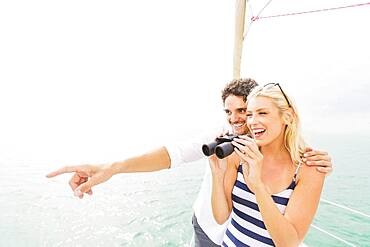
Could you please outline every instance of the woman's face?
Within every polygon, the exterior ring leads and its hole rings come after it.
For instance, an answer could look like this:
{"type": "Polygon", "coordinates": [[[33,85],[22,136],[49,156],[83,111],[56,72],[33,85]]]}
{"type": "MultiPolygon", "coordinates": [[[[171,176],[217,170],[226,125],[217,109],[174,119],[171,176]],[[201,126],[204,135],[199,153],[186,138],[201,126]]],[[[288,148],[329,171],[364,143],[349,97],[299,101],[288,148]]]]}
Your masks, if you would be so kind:
{"type": "Polygon", "coordinates": [[[276,140],[283,141],[283,137],[285,126],[284,122],[278,108],[269,97],[258,96],[253,98],[248,101],[247,110],[247,125],[250,131],[258,146],[264,146],[270,144],[276,140]]]}

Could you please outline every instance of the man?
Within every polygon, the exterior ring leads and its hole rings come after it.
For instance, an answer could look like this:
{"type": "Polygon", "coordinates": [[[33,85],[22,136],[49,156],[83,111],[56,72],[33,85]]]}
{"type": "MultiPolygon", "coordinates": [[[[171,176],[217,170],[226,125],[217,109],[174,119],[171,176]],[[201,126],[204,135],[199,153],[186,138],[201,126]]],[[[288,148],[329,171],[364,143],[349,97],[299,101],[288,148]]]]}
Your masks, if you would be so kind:
{"type": "MultiPolygon", "coordinates": [[[[106,181],[116,174],[121,173],[141,172],[156,171],[175,167],[177,165],[187,163],[204,158],[201,148],[202,144],[207,143],[214,140],[215,136],[210,136],[186,144],[162,147],[150,152],[118,162],[107,165],[92,165],[72,166],[64,167],[47,175],[47,177],[53,177],[65,173],[74,173],[69,183],[76,196],[83,199],[84,193],[92,195],[92,187],[106,181]]],[[[223,225],[218,225],[214,219],[212,214],[211,201],[211,175],[209,166],[207,165],[203,181],[197,198],[193,206],[194,212],[193,218],[194,238],[195,246],[199,247],[220,246],[227,222],[223,225]]],[[[246,134],[248,130],[246,123],[246,99],[252,88],[258,84],[252,79],[241,79],[239,80],[234,80],[227,85],[222,92],[222,98],[227,119],[233,134],[240,135],[246,134]]],[[[306,164],[316,166],[319,171],[326,173],[330,172],[332,169],[331,159],[326,152],[313,150],[309,147],[306,151],[304,160],[306,164]]]]}

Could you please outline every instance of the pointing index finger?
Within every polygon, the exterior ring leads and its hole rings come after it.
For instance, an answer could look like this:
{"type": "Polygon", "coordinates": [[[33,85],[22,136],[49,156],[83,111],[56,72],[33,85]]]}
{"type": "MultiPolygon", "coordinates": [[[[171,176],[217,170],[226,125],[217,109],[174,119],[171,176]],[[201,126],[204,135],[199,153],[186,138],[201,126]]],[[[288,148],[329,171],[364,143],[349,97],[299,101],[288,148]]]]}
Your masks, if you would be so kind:
{"type": "Polygon", "coordinates": [[[78,166],[66,166],[62,168],[61,168],[46,175],[46,177],[50,178],[66,173],[76,172],[81,168],[78,166]]]}

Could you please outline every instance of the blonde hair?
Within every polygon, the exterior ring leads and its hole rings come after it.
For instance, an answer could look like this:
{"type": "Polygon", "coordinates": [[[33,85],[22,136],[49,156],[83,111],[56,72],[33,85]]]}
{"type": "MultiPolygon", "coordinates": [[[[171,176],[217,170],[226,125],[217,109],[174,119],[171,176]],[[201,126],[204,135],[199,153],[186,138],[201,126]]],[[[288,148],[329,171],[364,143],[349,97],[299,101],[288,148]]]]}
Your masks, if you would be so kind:
{"type": "Polygon", "coordinates": [[[263,87],[259,86],[255,87],[249,95],[247,99],[247,102],[256,97],[259,96],[270,98],[275,105],[276,105],[283,120],[286,124],[286,127],[284,131],[284,144],[289,153],[294,164],[298,164],[302,162],[301,160],[306,144],[301,134],[300,125],[300,120],[297,109],[296,105],[290,97],[283,92],[279,84],[275,83],[274,84],[270,83],[272,84],[267,84],[263,87]]]}

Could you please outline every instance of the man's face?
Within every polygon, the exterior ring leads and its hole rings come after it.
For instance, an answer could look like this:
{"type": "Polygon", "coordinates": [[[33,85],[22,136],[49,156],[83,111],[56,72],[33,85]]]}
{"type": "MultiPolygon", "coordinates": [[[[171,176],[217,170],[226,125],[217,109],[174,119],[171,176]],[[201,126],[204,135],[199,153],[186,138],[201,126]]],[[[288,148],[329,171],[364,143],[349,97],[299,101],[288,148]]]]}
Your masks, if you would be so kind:
{"type": "Polygon", "coordinates": [[[248,128],[246,122],[246,101],[245,103],[242,96],[229,95],[225,100],[224,105],[224,110],[226,114],[228,123],[229,123],[232,128],[233,134],[238,135],[242,135],[248,133],[248,128]]]}

